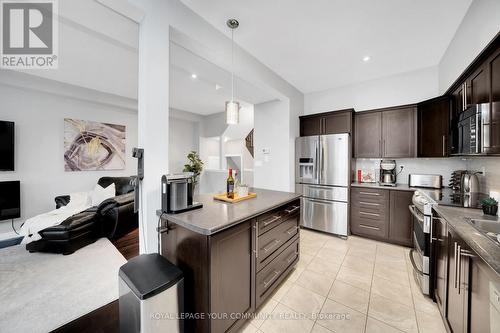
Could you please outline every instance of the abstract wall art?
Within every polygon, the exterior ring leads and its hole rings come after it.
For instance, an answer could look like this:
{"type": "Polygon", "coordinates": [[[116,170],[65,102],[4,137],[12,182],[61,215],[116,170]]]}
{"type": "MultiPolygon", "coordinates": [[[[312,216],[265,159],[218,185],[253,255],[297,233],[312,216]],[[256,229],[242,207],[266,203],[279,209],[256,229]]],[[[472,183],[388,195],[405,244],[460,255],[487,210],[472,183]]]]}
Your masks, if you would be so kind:
{"type": "Polygon", "coordinates": [[[125,165],[126,126],[120,125],[73,119],[64,118],[64,153],[65,171],[115,170],[124,169],[125,165]]]}

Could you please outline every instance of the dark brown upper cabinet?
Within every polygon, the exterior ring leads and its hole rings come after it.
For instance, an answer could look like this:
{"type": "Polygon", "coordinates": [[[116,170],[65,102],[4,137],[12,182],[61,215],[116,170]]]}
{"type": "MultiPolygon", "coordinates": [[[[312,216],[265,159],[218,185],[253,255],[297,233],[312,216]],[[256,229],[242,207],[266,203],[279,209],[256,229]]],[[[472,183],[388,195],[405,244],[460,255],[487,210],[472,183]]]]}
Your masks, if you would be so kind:
{"type": "Polygon", "coordinates": [[[416,143],[415,137],[416,109],[414,105],[388,108],[381,111],[356,113],[355,118],[355,157],[360,158],[406,158],[415,157],[416,143]]]}
{"type": "Polygon", "coordinates": [[[381,142],[382,128],[382,116],[381,112],[361,112],[355,114],[355,130],[354,147],[355,157],[372,158],[377,158],[382,156],[381,142]]]}
{"type": "Polygon", "coordinates": [[[398,158],[415,157],[415,149],[416,145],[415,134],[415,124],[416,108],[414,106],[390,111],[384,111],[382,114],[382,157],[391,158],[398,158]]]}
{"type": "Polygon", "coordinates": [[[451,98],[447,96],[443,96],[419,103],[417,106],[418,121],[417,122],[417,136],[418,140],[417,157],[445,157],[449,156],[449,136],[450,124],[451,98]]]}
{"type": "Polygon", "coordinates": [[[485,146],[485,152],[489,154],[500,154],[500,49],[498,49],[486,60],[486,66],[487,84],[490,88],[490,112],[489,119],[483,124],[484,130],[489,132],[489,144],[485,146]]]}
{"type": "Polygon", "coordinates": [[[318,114],[303,116],[300,117],[300,136],[323,135],[331,134],[348,133],[352,133],[353,114],[355,109],[348,109],[342,110],[318,114]]]}

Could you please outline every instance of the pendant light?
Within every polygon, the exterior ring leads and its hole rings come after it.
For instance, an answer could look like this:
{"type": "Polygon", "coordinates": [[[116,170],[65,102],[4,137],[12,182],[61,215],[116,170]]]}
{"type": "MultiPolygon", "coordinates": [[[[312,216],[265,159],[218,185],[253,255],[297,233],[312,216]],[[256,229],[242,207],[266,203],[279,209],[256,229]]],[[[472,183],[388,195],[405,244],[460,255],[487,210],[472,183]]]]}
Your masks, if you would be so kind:
{"type": "Polygon", "coordinates": [[[226,122],[228,125],[237,124],[239,123],[239,112],[240,106],[239,102],[234,100],[234,29],[238,28],[239,22],[235,19],[229,19],[226,23],[231,30],[231,54],[232,58],[231,79],[231,101],[226,101],[225,105],[226,117],[226,122]]]}

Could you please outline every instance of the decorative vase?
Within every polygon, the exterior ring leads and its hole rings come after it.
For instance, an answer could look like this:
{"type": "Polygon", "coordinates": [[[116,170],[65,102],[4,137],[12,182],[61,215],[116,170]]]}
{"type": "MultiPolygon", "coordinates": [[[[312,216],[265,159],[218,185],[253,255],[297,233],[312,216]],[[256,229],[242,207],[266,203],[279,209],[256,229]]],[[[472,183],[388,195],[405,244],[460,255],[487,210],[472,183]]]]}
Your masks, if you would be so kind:
{"type": "Polygon", "coordinates": [[[484,214],[487,215],[496,216],[498,211],[498,205],[493,206],[489,206],[483,205],[482,208],[484,214]]]}

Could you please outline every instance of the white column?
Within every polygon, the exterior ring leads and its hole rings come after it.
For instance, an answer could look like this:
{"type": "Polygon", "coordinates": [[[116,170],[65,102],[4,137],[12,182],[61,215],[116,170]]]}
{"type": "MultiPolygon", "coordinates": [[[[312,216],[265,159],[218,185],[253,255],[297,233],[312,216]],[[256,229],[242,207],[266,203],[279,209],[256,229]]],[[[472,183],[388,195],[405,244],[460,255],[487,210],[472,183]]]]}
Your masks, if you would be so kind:
{"type": "Polygon", "coordinates": [[[144,148],[144,161],[145,175],[141,187],[139,241],[141,253],[150,253],[157,252],[158,245],[156,228],[158,221],[156,212],[161,206],[161,193],[160,188],[161,176],[168,172],[169,91],[169,23],[162,14],[162,10],[156,10],[164,8],[157,0],[132,1],[146,12],[139,26],[139,56],[138,113],[138,137],[139,147],[144,148]]]}

